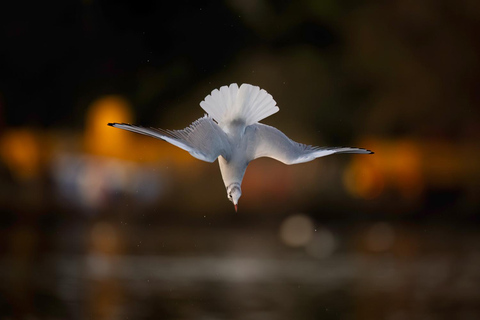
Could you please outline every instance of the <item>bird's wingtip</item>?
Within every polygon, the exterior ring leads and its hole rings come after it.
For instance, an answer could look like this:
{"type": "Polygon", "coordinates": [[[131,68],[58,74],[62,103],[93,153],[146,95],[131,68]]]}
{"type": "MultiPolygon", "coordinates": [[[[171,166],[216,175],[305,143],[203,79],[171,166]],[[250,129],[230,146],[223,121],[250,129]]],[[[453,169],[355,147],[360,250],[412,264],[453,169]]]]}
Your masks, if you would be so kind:
{"type": "Polygon", "coordinates": [[[107,123],[108,126],[112,126],[112,127],[116,124],[114,123],[107,123]]]}

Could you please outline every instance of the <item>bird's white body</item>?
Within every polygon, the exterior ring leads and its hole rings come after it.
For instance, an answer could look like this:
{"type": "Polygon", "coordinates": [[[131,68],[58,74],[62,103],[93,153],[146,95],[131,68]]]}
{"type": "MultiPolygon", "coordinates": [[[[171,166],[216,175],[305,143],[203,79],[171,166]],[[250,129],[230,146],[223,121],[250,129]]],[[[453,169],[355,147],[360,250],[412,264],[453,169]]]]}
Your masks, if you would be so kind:
{"type": "Polygon", "coordinates": [[[221,173],[227,192],[228,197],[236,207],[241,194],[241,184],[247,167],[250,161],[260,157],[269,157],[287,164],[292,164],[310,161],[316,158],[336,153],[358,153],[369,154],[374,152],[365,149],[345,147],[325,148],[314,147],[298,143],[290,139],[278,129],[258,123],[263,119],[279,111],[271,95],[258,87],[243,83],[239,88],[236,83],[212,91],[199,105],[208,113],[183,130],[166,130],[150,128],[145,128],[128,124],[108,123],[112,126],[161,139],[187,151],[193,156],[203,161],[212,162],[218,158],[221,173]]]}
{"type": "Polygon", "coordinates": [[[226,187],[237,182],[240,186],[242,181],[249,161],[241,156],[243,151],[244,153],[247,149],[247,145],[246,141],[239,138],[237,142],[232,149],[232,153],[230,159],[228,160],[219,155],[218,159],[220,170],[225,187],[226,187]]]}

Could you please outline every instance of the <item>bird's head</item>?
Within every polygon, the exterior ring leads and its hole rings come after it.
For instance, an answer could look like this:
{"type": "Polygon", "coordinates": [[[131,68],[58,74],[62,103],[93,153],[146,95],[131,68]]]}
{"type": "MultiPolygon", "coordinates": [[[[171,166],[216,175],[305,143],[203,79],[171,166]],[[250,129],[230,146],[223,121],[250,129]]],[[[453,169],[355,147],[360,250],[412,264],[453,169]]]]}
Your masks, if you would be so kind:
{"type": "Polygon", "coordinates": [[[240,184],[236,183],[231,183],[227,188],[227,196],[230,201],[234,204],[235,210],[237,213],[238,205],[238,201],[241,196],[241,189],[240,184]]]}

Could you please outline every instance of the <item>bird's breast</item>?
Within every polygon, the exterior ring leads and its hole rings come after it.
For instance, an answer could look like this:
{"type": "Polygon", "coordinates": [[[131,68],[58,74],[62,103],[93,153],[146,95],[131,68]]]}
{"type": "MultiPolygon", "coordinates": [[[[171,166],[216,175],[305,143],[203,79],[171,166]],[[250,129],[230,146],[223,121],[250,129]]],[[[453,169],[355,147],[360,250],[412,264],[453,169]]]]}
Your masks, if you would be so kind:
{"type": "Polygon", "coordinates": [[[241,184],[248,162],[245,151],[245,149],[240,145],[232,147],[232,152],[231,156],[228,161],[224,157],[219,157],[219,163],[221,174],[226,187],[232,183],[237,183],[241,184]]]}

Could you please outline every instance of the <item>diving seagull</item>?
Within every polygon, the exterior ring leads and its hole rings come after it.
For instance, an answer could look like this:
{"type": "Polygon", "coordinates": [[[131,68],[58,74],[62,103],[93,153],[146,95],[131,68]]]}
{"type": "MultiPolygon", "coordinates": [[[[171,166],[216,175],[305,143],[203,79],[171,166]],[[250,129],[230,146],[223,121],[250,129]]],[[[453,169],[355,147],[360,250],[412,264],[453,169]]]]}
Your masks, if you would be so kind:
{"type": "Polygon", "coordinates": [[[288,165],[308,162],[317,158],[338,153],[373,154],[370,150],[351,147],[317,147],[303,144],[293,141],[282,132],[275,128],[258,122],[279,111],[276,102],[270,94],[256,86],[248,84],[243,84],[239,87],[236,83],[213,90],[200,104],[201,108],[206,112],[205,116],[195,121],[188,127],[182,130],[168,130],[144,127],[122,123],[107,123],[110,126],[161,139],[189,152],[193,157],[211,163],[218,159],[220,170],[227,193],[227,197],[233,204],[237,212],[239,199],[241,195],[241,185],[246,168],[251,161],[261,157],[269,157],[288,165]]]}

